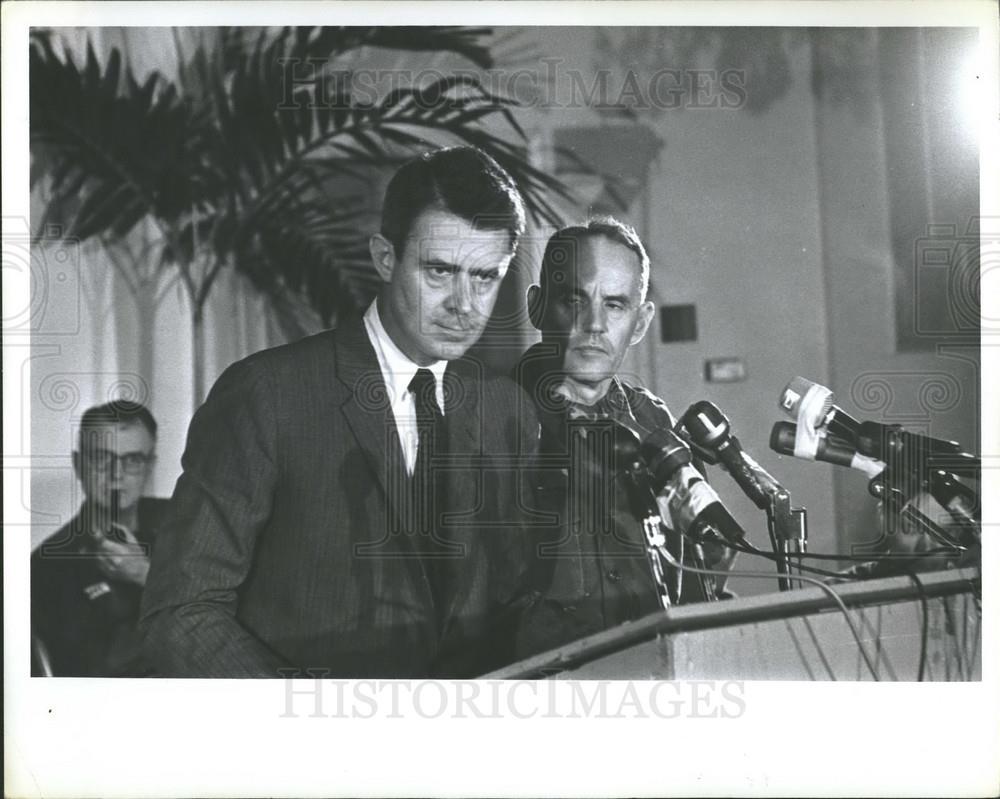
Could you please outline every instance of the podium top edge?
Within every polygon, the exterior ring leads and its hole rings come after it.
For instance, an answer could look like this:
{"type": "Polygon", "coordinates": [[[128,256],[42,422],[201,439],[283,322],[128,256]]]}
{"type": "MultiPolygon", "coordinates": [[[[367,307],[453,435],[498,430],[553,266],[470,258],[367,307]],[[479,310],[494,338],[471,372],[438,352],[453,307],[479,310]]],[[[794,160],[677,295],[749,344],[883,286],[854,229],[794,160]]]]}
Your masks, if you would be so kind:
{"type": "MultiPolygon", "coordinates": [[[[835,600],[817,585],[791,591],[679,606],[650,614],[639,619],[567,644],[483,675],[480,679],[530,679],[553,675],[664,635],[796,617],[838,608],[835,600]]],[[[979,568],[964,568],[843,583],[830,585],[847,607],[854,608],[929,598],[969,593],[982,577],[979,568]]]]}

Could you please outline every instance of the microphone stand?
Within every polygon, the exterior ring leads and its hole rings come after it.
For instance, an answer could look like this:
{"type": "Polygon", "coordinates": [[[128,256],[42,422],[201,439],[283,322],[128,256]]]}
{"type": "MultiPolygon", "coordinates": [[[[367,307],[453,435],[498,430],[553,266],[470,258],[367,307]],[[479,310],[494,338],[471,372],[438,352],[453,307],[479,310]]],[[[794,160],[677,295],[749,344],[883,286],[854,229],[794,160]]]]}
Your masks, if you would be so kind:
{"type": "MultiPolygon", "coordinates": [[[[716,590],[716,579],[714,575],[699,574],[699,583],[704,601],[714,602],[719,600],[718,594],[716,590]]],[[[700,542],[690,538],[692,544],[691,557],[695,568],[703,570],[707,569],[707,565],[705,561],[703,548],[700,542]]],[[[715,530],[713,535],[720,540],[724,540],[719,531],[715,530]]]]}
{"type": "Polygon", "coordinates": [[[778,570],[786,576],[779,578],[779,588],[784,591],[793,588],[792,582],[788,577],[791,573],[791,560],[794,556],[797,569],[801,573],[801,559],[807,548],[807,517],[805,508],[792,508],[789,492],[776,483],[776,490],[768,492],[769,503],[766,512],[768,523],[769,535],[778,557],[778,570]]]}
{"type": "Polygon", "coordinates": [[[741,486],[752,484],[755,490],[746,492],[758,507],[766,512],[769,536],[777,559],[777,569],[779,573],[779,589],[784,592],[794,587],[790,578],[793,556],[797,567],[801,567],[801,559],[807,548],[807,514],[805,508],[792,508],[789,492],[773,477],[744,452],[739,452],[742,463],[741,476],[733,475],[741,486]]]}
{"type": "MultiPolygon", "coordinates": [[[[801,574],[801,557],[807,547],[806,512],[804,508],[792,508],[789,493],[780,483],[742,450],[738,438],[732,434],[730,421],[718,407],[707,401],[698,401],[689,408],[677,423],[684,437],[709,463],[720,463],[755,505],[766,513],[769,537],[775,554],[780,591],[787,591],[793,587],[791,579],[791,558],[795,556],[801,574]]],[[[800,407],[799,416],[804,414],[800,407]]],[[[791,383],[786,393],[792,388],[791,383]]]]}

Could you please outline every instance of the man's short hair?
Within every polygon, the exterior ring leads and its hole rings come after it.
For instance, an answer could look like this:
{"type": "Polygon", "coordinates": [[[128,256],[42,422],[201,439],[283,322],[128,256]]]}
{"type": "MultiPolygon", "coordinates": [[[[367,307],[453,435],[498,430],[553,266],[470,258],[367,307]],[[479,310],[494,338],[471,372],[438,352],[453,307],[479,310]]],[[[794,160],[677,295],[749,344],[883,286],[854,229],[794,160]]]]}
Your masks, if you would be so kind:
{"type": "Polygon", "coordinates": [[[555,232],[548,242],[542,259],[539,282],[544,291],[548,290],[554,271],[565,268],[567,264],[574,262],[580,242],[589,237],[602,236],[626,247],[636,254],[639,266],[640,286],[640,301],[644,303],[648,291],[650,267],[648,255],[639,237],[634,228],[610,216],[597,216],[589,218],[586,223],[567,227],[555,232]]]}
{"type": "Polygon", "coordinates": [[[81,417],[79,433],[79,446],[82,452],[85,445],[85,437],[87,433],[96,429],[107,426],[140,424],[144,426],[154,440],[157,434],[157,424],[151,412],[142,404],[126,400],[117,400],[112,402],[87,409],[81,417]]]}
{"type": "Polygon", "coordinates": [[[477,228],[487,230],[507,230],[512,251],[525,228],[525,214],[522,198],[511,176],[491,157],[475,147],[462,146],[447,148],[425,153],[405,163],[391,179],[387,188],[382,210],[381,233],[393,246],[397,257],[401,257],[415,219],[425,210],[438,209],[461,217],[477,228]]]}

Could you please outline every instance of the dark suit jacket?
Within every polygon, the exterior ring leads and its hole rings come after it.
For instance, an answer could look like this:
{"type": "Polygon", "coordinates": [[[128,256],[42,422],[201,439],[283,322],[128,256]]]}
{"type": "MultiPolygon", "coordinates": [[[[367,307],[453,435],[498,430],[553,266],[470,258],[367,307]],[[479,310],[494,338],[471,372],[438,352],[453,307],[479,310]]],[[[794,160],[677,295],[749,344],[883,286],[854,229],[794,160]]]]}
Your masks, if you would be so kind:
{"type": "MultiPolygon", "coordinates": [[[[137,628],[142,588],[132,583],[109,579],[99,568],[84,513],[81,512],[37,548],[31,555],[31,632],[45,647],[55,676],[87,677],[142,676],[149,672],[149,666],[142,657],[137,628]]],[[[138,528],[134,533],[139,542],[151,547],[164,517],[167,500],[142,497],[138,507],[138,528]]]]}
{"type": "Polygon", "coordinates": [[[435,474],[445,480],[442,536],[451,548],[437,570],[445,576],[443,601],[433,600],[425,560],[400,510],[408,480],[383,377],[360,318],[337,329],[251,356],[226,369],[193,419],[167,525],[153,560],[142,609],[148,653],[162,674],[179,676],[274,677],[296,670],[339,676],[402,677],[473,675],[513,658],[506,613],[514,610],[526,569],[520,525],[522,463],[537,447],[538,426],[530,404],[510,379],[486,375],[474,362],[453,362],[446,375],[449,458],[435,474]]]}

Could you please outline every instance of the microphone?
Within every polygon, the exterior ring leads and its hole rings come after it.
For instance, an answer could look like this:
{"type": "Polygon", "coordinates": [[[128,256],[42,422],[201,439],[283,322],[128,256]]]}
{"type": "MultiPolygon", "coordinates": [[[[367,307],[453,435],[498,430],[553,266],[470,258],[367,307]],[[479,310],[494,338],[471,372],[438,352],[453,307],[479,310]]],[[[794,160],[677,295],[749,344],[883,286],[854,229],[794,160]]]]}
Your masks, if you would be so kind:
{"type": "Polygon", "coordinates": [[[771,491],[779,488],[777,481],[749,456],[743,450],[737,437],[731,433],[731,423],[727,416],[713,403],[704,400],[693,403],[680,419],[680,426],[693,445],[700,450],[706,450],[716,457],[755,505],[764,511],[769,508],[771,491]]]}
{"type": "Polygon", "coordinates": [[[825,462],[858,470],[873,478],[882,473],[887,468],[884,462],[859,454],[851,444],[835,437],[823,436],[818,438],[816,450],[812,457],[797,454],[795,445],[797,434],[797,426],[789,422],[778,422],[773,426],[770,438],[770,448],[780,454],[825,462]]]}
{"type": "Polygon", "coordinates": [[[654,431],[641,442],[640,453],[653,479],[653,487],[656,492],[665,491],[669,510],[675,529],[697,540],[714,537],[711,532],[717,532],[734,545],[743,541],[745,533],[723,504],[717,494],[692,465],[691,450],[674,431],[667,429],[654,431]]]}
{"type": "Polygon", "coordinates": [[[818,445],[817,434],[821,432],[839,438],[856,449],[859,454],[903,469],[925,471],[929,468],[938,468],[969,476],[979,476],[980,459],[961,451],[960,443],[907,432],[900,426],[869,421],[861,422],[833,404],[833,393],[827,388],[801,377],[796,377],[786,386],[779,399],[779,407],[798,422],[794,455],[814,459],[818,445]]]}
{"type": "Polygon", "coordinates": [[[981,471],[981,459],[971,454],[962,451],[959,442],[940,439],[906,431],[899,425],[888,425],[875,422],[865,422],[860,425],[857,447],[859,453],[882,461],[897,471],[915,474],[924,479],[930,471],[943,470],[958,475],[979,479],[981,471]]]}
{"type": "Polygon", "coordinates": [[[976,493],[958,481],[953,475],[941,470],[937,470],[931,473],[929,480],[929,491],[935,501],[948,511],[960,531],[958,542],[968,548],[978,543],[981,533],[979,502],[976,493]]]}
{"type": "Polygon", "coordinates": [[[934,438],[906,431],[899,425],[888,425],[867,420],[860,425],[857,440],[858,451],[862,454],[888,462],[903,460],[919,461],[936,456],[964,455],[958,442],[934,438]]]}
{"type": "Polygon", "coordinates": [[[981,519],[979,499],[977,493],[958,481],[954,475],[942,470],[937,470],[931,473],[929,480],[932,496],[945,508],[965,521],[978,524],[981,519]]]}
{"type": "Polygon", "coordinates": [[[825,429],[831,434],[851,442],[856,440],[861,422],[834,404],[832,390],[797,375],[787,385],[779,397],[779,407],[800,424],[806,424],[814,431],[825,429]]]}
{"type": "Polygon", "coordinates": [[[710,401],[699,401],[690,407],[681,418],[680,425],[697,447],[706,449],[715,455],[749,498],[767,514],[769,535],[777,557],[780,590],[789,590],[792,586],[789,576],[791,570],[789,556],[804,553],[806,545],[806,511],[802,508],[792,508],[789,492],[772,476],[743,451],[738,439],[731,432],[731,423],[724,413],[710,401]]]}

